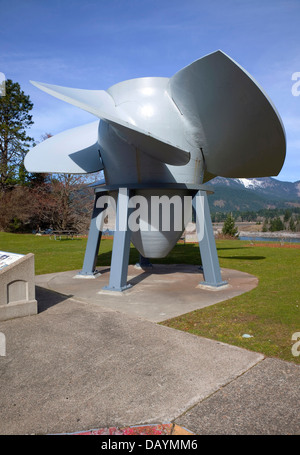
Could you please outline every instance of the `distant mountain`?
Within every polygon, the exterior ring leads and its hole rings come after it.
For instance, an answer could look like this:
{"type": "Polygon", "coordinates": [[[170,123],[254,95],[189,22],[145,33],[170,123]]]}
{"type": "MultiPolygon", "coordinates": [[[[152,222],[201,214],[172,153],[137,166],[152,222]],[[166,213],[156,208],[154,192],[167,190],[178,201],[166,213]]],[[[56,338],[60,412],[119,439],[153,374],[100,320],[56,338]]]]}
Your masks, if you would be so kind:
{"type": "Polygon", "coordinates": [[[209,196],[208,200],[212,212],[245,211],[256,211],[267,208],[285,208],[300,207],[300,181],[294,182],[283,182],[271,177],[247,179],[245,178],[234,179],[217,177],[207,183],[212,186],[215,193],[209,196]]]}

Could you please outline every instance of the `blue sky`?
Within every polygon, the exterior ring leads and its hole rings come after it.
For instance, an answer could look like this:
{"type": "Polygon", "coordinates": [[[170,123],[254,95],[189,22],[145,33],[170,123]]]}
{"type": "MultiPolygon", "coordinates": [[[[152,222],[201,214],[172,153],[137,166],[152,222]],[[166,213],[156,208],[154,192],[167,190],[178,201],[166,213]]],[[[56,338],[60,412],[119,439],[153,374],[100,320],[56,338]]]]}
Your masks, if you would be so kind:
{"type": "Polygon", "coordinates": [[[79,88],[94,89],[105,89],[118,82],[136,77],[153,76],[170,77],[179,70],[193,61],[220,48],[247,70],[258,82],[271,98],[282,118],[287,133],[287,158],[278,179],[288,181],[300,180],[300,96],[292,96],[292,74],[300,71],[300,0],[294,0],[124,0],[25,0],[0,0],[0,70],[6,77],[18,82],[34,104],[33,116],[34,124],[29,133],[38,141],[45,132],[55,134],[63,130],[95,120],[93,116],[54,98],[42,92],[30,84],[28,80],[33,80],[79,88]]]}

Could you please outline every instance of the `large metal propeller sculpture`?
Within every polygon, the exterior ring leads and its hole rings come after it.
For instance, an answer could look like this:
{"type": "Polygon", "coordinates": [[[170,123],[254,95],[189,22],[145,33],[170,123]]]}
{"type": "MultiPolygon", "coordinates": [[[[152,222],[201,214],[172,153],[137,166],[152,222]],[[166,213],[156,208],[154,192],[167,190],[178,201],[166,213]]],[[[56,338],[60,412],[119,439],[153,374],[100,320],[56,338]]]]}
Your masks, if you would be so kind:
{"type": "MultiPolygon", "coordinates": [[[[37,145],[25,157],[25,167],[30,172],[63,173],[90,173],[103,170],[106,184],[95,188],[96,197],[83,268],[81,276],[94,276],[101,235],[95,219],[103,212],[103,207],[97,206],[97,199],[105,192],[113,194],[117,201],[117,212],[124,208],[123,212],[128,219],[130,211],[129,199],[132,194],[142,195],[148,200],[154,195],[181,196],[192,195],[194,210],[196,197],[200,194],[204,199],[204,233],[199,242],[204,275],[204,284],[220,287],[223,283],[220,271],[206,195],[208,188],[203,184],[216,176],[239,178],[273,176],[279,173],[284,163],[286,144],[283,124],[272,102],[250,75],[239,65],[221,51],[216,51],[196,61],[179,71],[172,78],[148,77],[129,80],[114,85],[107,90],[83,90],[32,82],[38,88],[58,98],[93,114],[101,120],[62,132],[37,145]],[[127,190],[121,193],[120,188],[127,190]]],[[[171,227],[168,232],[161,230],[148,230],[133,232],[116,229],[113,248],[109,290],[122,290],[127,288],[127,272],[130,241],[134,244],[143,258],[163,257],[171,250],[182,233],[171,227]]],[[[151,213],[147,222],[151,225],[151,213]]]]}

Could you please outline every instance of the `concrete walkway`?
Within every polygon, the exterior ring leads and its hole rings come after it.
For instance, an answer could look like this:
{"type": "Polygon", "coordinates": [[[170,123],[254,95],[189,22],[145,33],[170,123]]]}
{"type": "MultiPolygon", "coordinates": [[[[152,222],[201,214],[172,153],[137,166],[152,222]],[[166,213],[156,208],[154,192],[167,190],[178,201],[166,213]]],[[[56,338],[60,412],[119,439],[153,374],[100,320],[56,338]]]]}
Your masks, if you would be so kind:
{"type": "MultiPolygon", "coordinates": [[[[168,316],[172,313],[171,300],[178,306],[188,286],[179,288],[172,295],[156,294],[147,319],[146,306],[139,304],[145,297],[140,286],[121,296],[108,296],[102,293],[95,299],[92,289],[99,289],[97,282],[106,279],[105,274],[94,280],[74,280],[71,273],[36,277],[39,314],[0,323],[0,330],[6,336],[6,356],[0,357],[0,434],[38,434],[69,433],[106,427],[123,427],[133,425],[172,422],[197,434],[300,434],[299,401],[300,367],[280,360],[265,358],[260,354],[158,325],[155,320],[158,311],[168,316]],[[66,285],[64,294],[47,289],[51,285],[63,287],[63,281],[66,285]],[[71,281],[78,289],[77,294],[69,288],[71,281]],[[83,299],[90,292],[92,297],[83,299]]],[[[241,283],[233,281],[234,273],[223,271],[231,280],[226,292],[236,292],[241,283]]],[[[203,292],[210,292],[208,300],[220,298],[220,291],[207,291],[197,288],[199,302],[203,292]]],[[[193,297],[183,297],[182,313],[192,305],[193,297]]],[[[149,288],[147,293],[155,292],[146,279],[139,281],[149,288]]],[[[192,273],[184,272],[186,283],[190,283],[192,273]]],[[[164,272],[163,279],[174,278],[164,272]]]]}

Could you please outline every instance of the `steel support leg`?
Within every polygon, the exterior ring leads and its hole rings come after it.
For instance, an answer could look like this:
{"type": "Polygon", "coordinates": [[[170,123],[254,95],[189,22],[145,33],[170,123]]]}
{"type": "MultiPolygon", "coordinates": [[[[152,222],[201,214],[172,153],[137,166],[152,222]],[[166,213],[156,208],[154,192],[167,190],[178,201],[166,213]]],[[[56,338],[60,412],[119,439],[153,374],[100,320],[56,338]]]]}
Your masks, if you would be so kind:
{"type": "Polygon", "coordinates": [[[146,258],[140,254],[139,257],[139,261],[137,265],[138,266],[141,268],[152,268],[153,266],[149,259],[147,258],[146,258]]]}
{"type": "Polygon", "coordinates": [[[114,234],[113,246],[111,264],[109,285],[103,288],[104,290],[113,291],[122,291],[130,287],[127,283],[128,266],[129,260],[130,246],[131,232],[128,227],[128,217],[133,209],[129,209],[129,204],[130,190],[126,188],[119,189],[116,214],[116,228],[114,234]]]}
{"type": "Polygon", "coordinates": [[[196,216],[196,223],[199,246],[202,263],[204,279],[205,280],[199,284],[216,287],[222,286],[227,284],[227,282],[222,280],[216,246],[213,232],[213,228],[211,220],[210,211],[206,192],[199,190],[193,197],[192,203],[194,212],[196,216]]]}
{"type": "Polygon", "coordinates": [[[104,208],[97,208],[97,202],[100,194],[95,196],[94,208],[93,211],[90,226],[86,248],[84,260],[83,267],[79,274],[86,277],[94,277],[96,273],[100,273],[96,271],[96,266],[98,254],[102,233],[101,229],[102,229],[103,222],[104,208]]]}
{"type": "Polygon", "coordinates": [[[153,266],[149,259],[144,257],[145,256],[140,255],[139,258],[139,262],[142,268],[145,267],[145,268],[149,267],[153,267],[153,266]]]}

